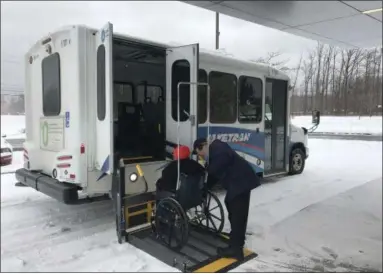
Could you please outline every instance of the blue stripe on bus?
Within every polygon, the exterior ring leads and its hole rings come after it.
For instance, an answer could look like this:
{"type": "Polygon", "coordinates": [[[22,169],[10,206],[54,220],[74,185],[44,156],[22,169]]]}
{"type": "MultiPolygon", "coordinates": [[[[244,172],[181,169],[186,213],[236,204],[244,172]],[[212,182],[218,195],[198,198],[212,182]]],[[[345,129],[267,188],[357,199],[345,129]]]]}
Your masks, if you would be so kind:
{"type": "Polygon", "coordinates": [[[101,168],[101,172],[102,172],[98,179],[96,180],[98,181],[105,177],[106,176],[108,171],[109,171],[109,154],[104,161],[102,166],[101,168]]]}
{"type": "MultiPolygon", "coordinates": [[[[265,137],[264,132],[240,128],[229,127],[221,126],[210,126],[209,130],[209,134],[215,139],[220,139],[220,140],[228,143],[234,150],[248,154],[259,159],[264,160],[265,156],[264,152],[265,142],[265,137]]],[[[198,138],[207,137],[207,127],[201,126],[198,129],[197,134],[198,138]]]]}

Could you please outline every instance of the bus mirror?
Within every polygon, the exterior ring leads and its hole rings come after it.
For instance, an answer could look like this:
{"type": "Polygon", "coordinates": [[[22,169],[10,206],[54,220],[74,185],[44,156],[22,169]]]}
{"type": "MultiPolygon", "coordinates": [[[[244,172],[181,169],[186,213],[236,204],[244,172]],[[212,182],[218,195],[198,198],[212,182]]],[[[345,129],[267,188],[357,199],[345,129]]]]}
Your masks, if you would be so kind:
{"type": "Polygon", "coordinates": [[[320,111],[316,110],[315,109],[312,113],[312,123],[315,125],[319,125],[320,121],[320,111]]]}

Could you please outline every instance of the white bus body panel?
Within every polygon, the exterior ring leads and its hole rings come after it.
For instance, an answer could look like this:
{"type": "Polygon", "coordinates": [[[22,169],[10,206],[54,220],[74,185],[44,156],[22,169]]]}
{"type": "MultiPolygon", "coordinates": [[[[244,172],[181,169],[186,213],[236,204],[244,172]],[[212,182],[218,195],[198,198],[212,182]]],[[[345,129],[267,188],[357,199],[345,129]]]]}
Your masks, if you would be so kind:
{"type": "Polygon", "coordinates": [[[80,145],[84,138],[81,135],[83,126],[86,121],[80,110],[82,101],[81,99],[80,78],[83,76],[80,69],[79,60],[79,35],[78,28],[72,27],[60,30],[41,40],[25,55],[25,95],[26,117],[26,139],[24,146],[26,157],[25,168],[38,171],[51,176],[54,170],[58,171],[56,179],[64,182],[80,184],[86,182],[86,169],[83,169],[83,161],[80,155],[80,145]],[[43,113],[43,102],[42,61],[47,57],[54,54],[59,54],[60,66],[60,82],[61,104],[60,113],[56,116],[51,116],[45,117],[43,113]],[[62,162],[58,161],[58,156],[71,156],[72,158],[62,162]],[[58,168],[57,165],[64,162],[71,165],[65,168],[58,168]]]}

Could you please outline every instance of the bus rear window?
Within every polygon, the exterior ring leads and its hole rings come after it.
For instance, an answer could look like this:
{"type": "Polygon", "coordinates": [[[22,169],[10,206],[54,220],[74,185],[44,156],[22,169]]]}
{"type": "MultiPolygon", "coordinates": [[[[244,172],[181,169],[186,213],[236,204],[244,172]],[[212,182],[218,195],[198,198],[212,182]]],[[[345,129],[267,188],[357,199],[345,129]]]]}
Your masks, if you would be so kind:
{"type": "Polygon", "coordinates": [[[106,114],[106,68],[105,59],[106,55],[105,51],[105,47],[104,45],[100,45],[97,50],[97,112],[98,120],[102,122],[105,118],[106,114]]]}
{"type": "Polygon", "coordinates": [[[42,64],[42,86],[43,90],[42,94],[43,98],[43,112],[44,116],[56,116],[60,115],[61,109],[61,94],[60,71],[60,57],[58,53],[55,53],[43,59],[42,64]]]}

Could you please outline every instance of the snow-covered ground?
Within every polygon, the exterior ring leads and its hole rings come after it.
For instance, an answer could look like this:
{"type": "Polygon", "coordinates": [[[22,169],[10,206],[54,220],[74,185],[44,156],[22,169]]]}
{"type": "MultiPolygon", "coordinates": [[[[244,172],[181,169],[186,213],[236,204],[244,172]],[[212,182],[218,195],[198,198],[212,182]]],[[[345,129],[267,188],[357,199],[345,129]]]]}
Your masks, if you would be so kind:
{"type": "MultiPolygon", "coordinates": [[[[353,116],[322,116],[320,119],[320,123],[318,127],[314,132],[321,133],[336,133],[359,134],[366,134],[382,135],[382,116],[363,117],[353,116]]],[[[312,116],[294,116],[292,119],[292,123],[299,126],[304,126],[308,128],[312,126],[312,116]]]]}
{"type": "Polygon", "coordinates": [[[25,116],[23,115],[1,115],[1,135],[7,135],[6,139],[13,138],[25,138],[25,134],[21,131],[25,129],[25,116]]]}
{"type": "MultiPolygon", "coordinates": [[[[310,156],[303,175],[273,179],[253,191],[248,226],[247,246],[260,254],[257,258],[239,267],[234,271],[284,271],[357,271],[382,270],[382,181],[367,183],[382,176],[382,142],[345,141],[339,140],[309,139],[310,156]]],[[[165,272],[177,271],[128,244],[119,245],[116,240],[114,221],[111,202],[107,201],[77,206],[69,206],[61,204],[30,188],[14,186],[15,178],[11,172],[22,166],[23,157],[21,152],[15,152],[12,166],[1,167],[1,271],[32,272],[42,271],[57,272],[93,272],[97,271],[138,272],[164,271],[165,272]]],[[[318,132],[382,134],[382,117],[326,117],[322,117],[318,132]]],[[[20,130],[25,128],[24,116],[1,116],[1,133],[19,137],[20,130]]],[[[311,116],[294,117],[293,123],[302,126],[310,126],[311,116]]],[[[226,231],[230,225],[226,220],[226,231]]]]}
{"type": "MultiPolygon", "coordinates": [[[[249,216],[247,246],[259,254],[257,258],[239,267],[235,271],[261,272],[276,271],[341,271],[382,270],[382,183],[366,184],[371,180],[382,177],[382,142],[370,142],[314,139],[309,141],[311,152],[304,173],[298,176],[286,177],[271,180],[253,191],[249,216]]],[[[112,271],[123,272],[171,272],[176,270],[162,263],[127,243],[120,245],[116,241],[115,225],[111,202],[107,201],[84,205],[74,206],[63,205],[29,188],[14,186],[15,178],[13,174],[2,174],[1,182],[1,271],[32,272],[69,272],[73,271],[80,272],[112,271]]],[[[13,169],[18,165],[15,161],[13,169]]],[[[225,229],[229,228],[228,221],[225,229]]]]}

